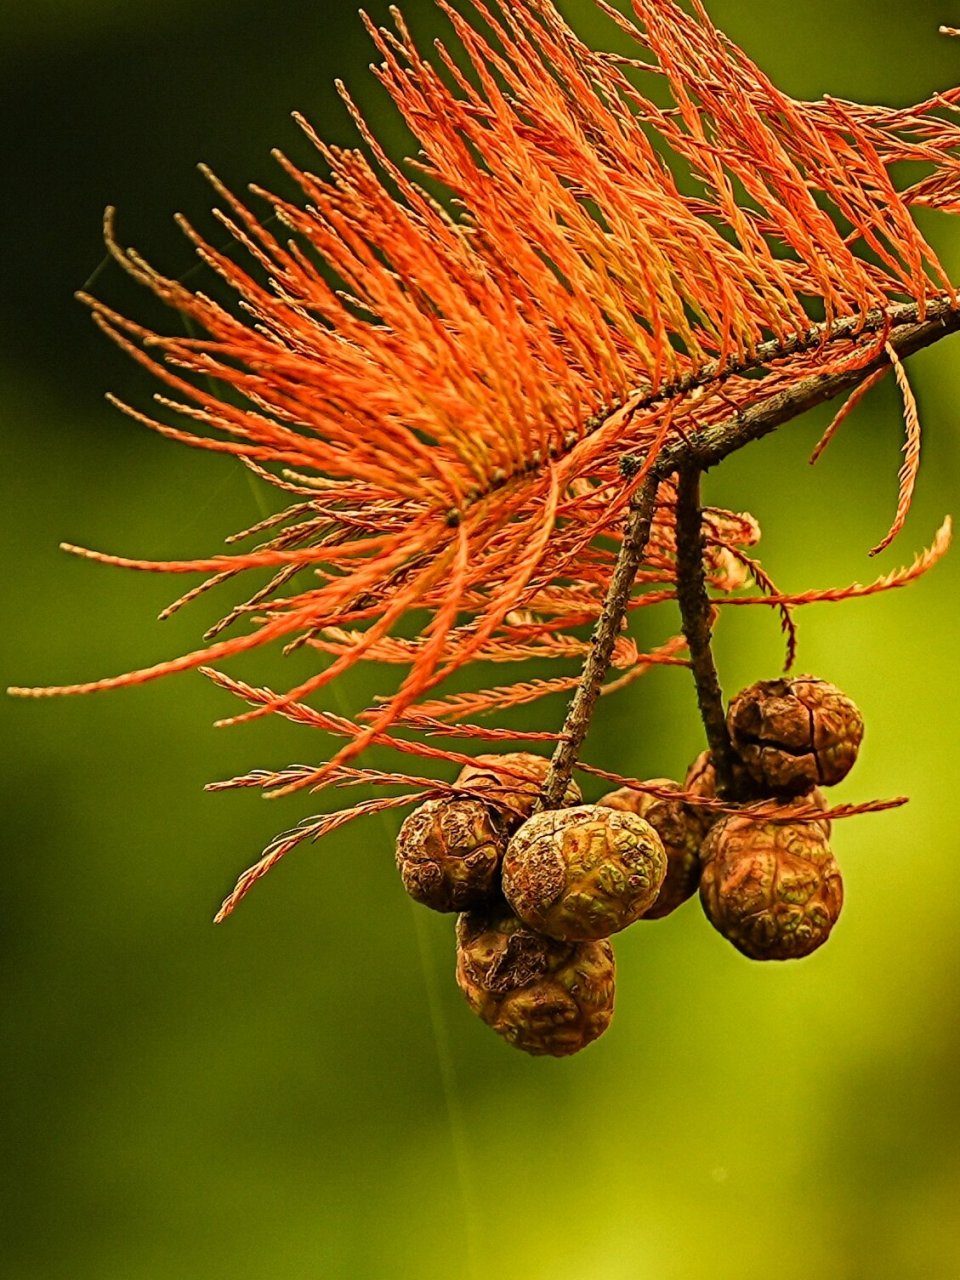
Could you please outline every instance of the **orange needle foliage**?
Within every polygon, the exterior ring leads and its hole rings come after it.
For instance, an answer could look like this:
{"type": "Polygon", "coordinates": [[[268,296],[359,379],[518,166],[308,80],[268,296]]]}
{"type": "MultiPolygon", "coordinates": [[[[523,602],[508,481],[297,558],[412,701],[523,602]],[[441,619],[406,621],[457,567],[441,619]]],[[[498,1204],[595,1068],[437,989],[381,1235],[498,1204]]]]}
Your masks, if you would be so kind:
{"type": "MultiPolygon", "coordinates": [[[[394,164],[343,90],[365,145],[361,151],[327,147],[301,119],[320,156],[322,177],[277,158],[303,194],[303,204],[256,189],[270,216],[264,220],[218,183],[219,218],[249,260],[243,266],[182,223],[203,261],[231,287],[241,306],[233,310],[160,274],[106,233],[114,257],[203,336],[160,335],[87,298],[98,324],[163,383],[164,421],[123,405],[129,415],[177,441],[238,456],[293,503],[247,533],[268,535],[249,550],[159,563],[69,548],[100,562],[159,572],[208,575],[170,609],[230,577],[266,571],[268,579],[209,633],[207,646],[167,663],[89,684],[20,692],[46,695],[122,686],[222,660],[269,642],[313,646],[323,665],[291,691],[255,690],[218,673],[215,678],[252,706],[236,720],[275,712],[341,737],[340,751],[320,767],[246,779],[282,791],[346,781],[346,765],[370,742],[449,762],[461,757],[422,739],[437,732],[497,736],[463,719],[570,686],[573,678],[518,683],[438,701],[429,692],[468,663],[581,655],[583,627],[598,617],[631,498],[662,451],[818,375],[874,366],[898,305],[922,321],[932,308],[954,307],[954,289],[910,214],[911,204],[952,211],[960,207],[958,89],[904,110],[788,98],[713,26],[698,0],[690,15],[672,0],[634,0],[632,20],[599,3],[637,48],[633,59],[586,48],[548,0],[472,1],[471,22],[440,0],[462,49],[425,60],[397,12],[393,31],[368,27],[381,59],[377,73],[420,145],[412,165],[394,164]],[[360,659],[406,666],[398,692],[353,720],[312,709],[307,701],[360,659]],[[898,193],[891,170],[902,161],[922,162],[926,176],[898,193]],[[412,641],[392,634],[411,612],[428,619],[412,641]]],[[[708,512],[708,578],[721,595],[753,583],[765,594],[747,598],[780,607],[793,644],[790,607],[812,597],[781,595],[747,552],[759,534],[749,517],[708,512]]],[[[675,597],[675,552],[671,486],[664,484],[631,608],[675,597]]],[[[919,457],[919,424],[899,358],[888,348],[907,401],[909,433],[893,535],[904,521],[919,457]]],[[[655,663],[683,660],[676,638],[647,655],[623,636],[613,659],[626,678],[655,663]]],[[[908,581],[946,549],[944,532],[931,555],[855,595],[908,581]]],[[[299,832],[302,839],[345,820],[343,812],[299,832]]],[[[283,837],[269,851],[273,861],[296,842],[283,837]]]]}

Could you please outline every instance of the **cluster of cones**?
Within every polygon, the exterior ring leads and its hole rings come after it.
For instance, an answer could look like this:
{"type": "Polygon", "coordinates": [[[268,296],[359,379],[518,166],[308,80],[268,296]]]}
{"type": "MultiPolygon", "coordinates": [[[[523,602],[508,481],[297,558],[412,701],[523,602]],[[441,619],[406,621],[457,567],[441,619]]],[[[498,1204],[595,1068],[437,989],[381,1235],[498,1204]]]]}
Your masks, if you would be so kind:
{"type": "Polygon", "coordinates": [[[757,960],[805,957],[826,941],[842,907],[842,879],[828,841],[831,824],[814,813],[827,807],[820,788],[841,781],[855,761],[864,724],[854,703],[827,681],[806,677],[757,683],[740,693],[729,706],[727,721],[733,753],[732,797],[720,796],[715,765],[706,751],[692,765],[682,786],[669,779],[650,780],[642,791],[624,787],[587,806],[574,782],[569,783],[561,809],[538,811],[539,793],[550,762],[529,752],[477,757],[456,779],[465,793],[428,800],[406,818],[397,837],[397,866],[412,898],[440,912],[460,912],[457,924],[457,981],[472,1009],[493,1029],[526,1053],[563,1056],[577,1052],[605,1031],[614,1010],[614,959],[609,937],[637,921],[666,917],[698,890],[708,920],[742,953],[757,960]],[[768,818],[756,801],[775,800],[768,818]]]}

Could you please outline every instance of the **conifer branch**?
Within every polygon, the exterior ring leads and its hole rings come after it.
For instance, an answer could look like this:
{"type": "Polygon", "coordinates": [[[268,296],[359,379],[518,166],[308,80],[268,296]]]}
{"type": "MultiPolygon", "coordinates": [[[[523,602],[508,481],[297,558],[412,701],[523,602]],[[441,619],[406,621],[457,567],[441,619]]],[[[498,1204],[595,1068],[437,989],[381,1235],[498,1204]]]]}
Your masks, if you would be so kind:
{"type": "Polygon", "coordinates": [[[631,500],[624,537],[601,613],[595,628],[580,680],[569,706],[562,732],[561,741],[555,752],[541,792],[541,802],[544,809],[557,807],[566,789],[581,746],[586,735],[624,616],[632,587],[647,545],[656,503],[658,480],[651,472],[645,478],[631,500]]]}
{"type": "MultiPolygon", "coordinates": [[[[919,465],[920,419],[897,362],[960,327],[959,291],[913,218],[915,207],[960,214],[960,88],[903,109],[789,98],[713,27],[701,1],[631,0],[632,18],[597,0],[643,61],[590,50],[549,0],[471,0],[466,15],[440,0],[464,57],[439,44],[435,61],[423,55],[398,11],[389,30],[366,22],[380,59],[374,71],[417,142],[413,170],[397,165],[346,94],[364,148],[329,147],[301,120],[322,161],[323,177],[277,156],[299,194],[284,198],[254,187],[267,219],[209,174],[232,245],[219,247],[181,221],[201,260],[227,287],[224,302],[163,274],[105,229],[109,252],[129,274],[181,317],[188,333],[156,331],[88,297],[96,324],[159,382],[156,412],[113,403],[167,439],[234,457],[296,502],[237,537],[267,535],[251,549],[175,560],[150,560],[67,547],[91,561],[156,573],[205,575],[166,614],[224,582],[267,571],[191,653],[101,680],[10,690],[30,698],[124,687],[271,647],[311,646],[332,659],[295,688],[277,692],[222,679],[252,709],[226,723],[277,713],[342,739],[336,755],[314,768],[271,773],[270,792],[340,785],[349,762],[373,744],[462,767],[472,756],[416,739],[439,732],[483,738],[472,714],[522,704],[558,684],[527,681],[473,694],[431,699],[433,689],[474,664],[583,654],[582,628],[597,621],[540,800],[550,808],[563,796],[618,643],[632,680],[642,664],[620,632],[626,612],[679,596],[712,749],[722,757],[719,692],[708,651],[712,605],[843,599],[901,585],[928,569],[945,551],[949,527],[913,566],[862,588],[785,598],[775,591],[751,554],[760,530],[749,516],[712,512],[706,537],[695,484],[700,473],[819,403],[866,388],[892,362],[904,391],[907,435],[895,518],[882,547],[903,527],[919,465]],[[306,702],[357,663],[378,659],[407,667],[398,689],[351,718],[314,710],[306,702]],[[667,105],[646,96],[623,69],[633,64],[663,77],[667,105]],[[736,596],[747,571],[771,593],[761,599],[736,596]]],[[[283,836],[252,878],[293,847],[283,836]]],[[[307,839],[346,821],[340,815],[306,831],[307,839]]]]}
{"type": "Polygon", "coordinates": [[[677,584],[678,601],[696,687],[699,708],[717,778],[718,796],[733,798],[734,788],[731,745],[727,728],[722,694],[711,645],[714,611],[707,593],[703,564],[704,543],[700,489],[700,470],[692,464],[680,471],[676,506],[677,584]]]}
{"type": "MultiPolygon", "coordinates": [[[[729,742],[722,710],[722,699],[709,642],[709,605],[703,580],[699,496],[699,473],[815,406],[855,388],[890,361],[887,345],[903,358],[960,329],[960,312],[952,301],[943,300],[928,306],[923,320],[918,319],[918,306],[910,303],[891,309],[884,323],[890,325],[887,340],[870,359],[830,373],[814,373],[779,392],[665,448],[650,468],[647,480],[635,496],[615,571],[579,682],[570,702],[559,745],[540,796],[544,808],[555,807],[564,793],[585,738],[648,537],[651,517],[642,517],[642,504],[653,504],[659,481],[679,471],[681,492],[677,502],[678,594],[693,665],[701,713],[723,793],[732,795],[729,742]],[[699,563],[699,591],[692,566],[694,555],[699,563]],[[691,528],[696,519],[696,551],[691,528]]],[[[854,324],[848,319],[829,325],[814,326],[805,337],[812,350],[851,336],[854,324]]],[[[860,332],[882,330],[880,319],[872,313],[862,325],[860,332]]],[[[626,475],[635,472],[641,461],[627,456],[620,463],[626,475]]],[[[799,351],[805,339],[799,335],[790,350],[799,351]]],[[[784,344],[767,344],[782,355],[784,344]]]]}
{"type": "MultiPolygon", "coordinates": [[[[766,435],[793,418],[860,385],[867,378],[891,362],[883,344],[869,359],[835,371],[814,373],[715,424],[707,424],[702,431],[668,445],[658,459],[654,470],[661,477],[682,469],[689,461],[706,471],[743,446],[766,435]]],[[[872,312],[860,330],[861,334],[881,332],[885,322],[890,325],[887,342],[902,359],[960,330],[960,310],[955,299],[941,299],[928,305],[921,320],[917,304],[904,304],[891,309],[883,321],[872,312]]],[[[850,337],[856,329],[850,319],[827,325],[816,326],[789,346],[789,352],[828,350],[830,344],[850,337]]],[[[769,343],[758,354],[767,364],[785,354],[784,344],[769,343]]],[[[759,362],[750,369],[763,367],[759,362]]]]}

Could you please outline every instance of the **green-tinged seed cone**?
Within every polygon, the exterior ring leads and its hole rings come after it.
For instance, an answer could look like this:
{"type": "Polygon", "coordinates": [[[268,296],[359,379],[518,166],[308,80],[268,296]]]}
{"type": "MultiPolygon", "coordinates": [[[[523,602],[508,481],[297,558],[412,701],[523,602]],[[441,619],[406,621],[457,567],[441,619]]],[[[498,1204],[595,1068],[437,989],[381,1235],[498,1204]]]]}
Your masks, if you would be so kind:
{"type": "Polygon", "coordinates": [[[512,836],[503,862],[503,891],[514,912],[529,926],[556,939],[576,940],[604,938],[627,927],[652,906],[666,876],[667,858],[661,839],[649,823],[631,813],[591,804],[562,810],[545,811],[534,815],[512,836]]]}
{"type": "Polygon", "coordinates": [[[801,794],[818,785],[834,785],[843,779],[855,762],[863,734],[863,719],[853,701],[830,683],[811,676],[759,682],[742,691],[730,704],[727,719],[732,744],[756,782],[772,793],[801,794]]]}
{"type": "Polygon", "coordinates": [[[512,1045],[532,1055],[568,1056],[581,1050],[605,1031],[613,1016],[615,967],[612,946],[606,941],[563,942],[543,936],[527,927],[505,908],[461,914],[457,923],[457,983],[474,1012],[512,1045]]]}
{"type": "Polygon", "coordinates": [[[715,824],[701,850],[703,869],[699,894],[707,917],[717,930],[745,955],[755,960],[784,960],[807,956],[826,941],[842,909],[843,893],[841,873],[820,823],[757,822],[736,814],[715,824]]]}
{"type": "Polygon", "coordinates": [[[442,797],[427,800],[409,815],[401,826],[396,845],[396,861],[405,889],[415,900],[440,912],[465,911],[489,901],[499,893],[499,871],[507,837],[486,805],[468,797],[442,797]]]}
{"type": "MultiPolygon", "coordinates": [[[[498,755],[490,754],[477,756],[471,764],[462,767],[455,784],[477,790],[491,792],[490,803],[496,807],[509,830],[513,830],[532,815],[539,791],[549,769],[550,762],[547,758],[528,752],[515,752],[498,755]]],[[[564,806],[578,805],[583,799],[579,788],[571,779],[566,788],[563,800],[564,806]]]]}
{"type": "MultiPolygon", "coordinates": [[[[680,799],[659,797],[624,786],[606,795],[598,802],[600,806],[631,813],[649,823],[661,838],[667,858],[666,876],[654,902],[642,915],[643,920],[657,919],[667,916],[696,892],[700,877],[699,847],[702,833],[698,822],[692,821],[687,808],[680,799]]],[[[679,793],[680,787],[671,779],[652,779],[650,784],[679,793]]]]}

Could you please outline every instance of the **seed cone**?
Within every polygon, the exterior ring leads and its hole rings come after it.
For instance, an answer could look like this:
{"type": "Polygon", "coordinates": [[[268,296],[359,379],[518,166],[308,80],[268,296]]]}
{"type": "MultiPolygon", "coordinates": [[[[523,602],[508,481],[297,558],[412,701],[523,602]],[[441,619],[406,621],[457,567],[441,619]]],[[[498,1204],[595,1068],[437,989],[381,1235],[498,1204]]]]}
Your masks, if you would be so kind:
{"type": "MultiPolygon", "coordinates": [[[[458,784],[478,790],[491,790],[491,803],[501,810],[501,815],[509,830],[513,830],[532,815],[537,796],[549,769],[550,762],[547,758],[528,752],[478,755],[471,764],[464,766],[456,780],[458,784]]],[[[579,787],[572,779],[568,784],[563,799],[564,806],[578,805],[582,799],[579,787]]]]}
{"type": "Polygon", "coordinates": [[[703,869],[700,890],[701,901],[708,919],[739,951],[755,960],[778,960],[798,958],[811,953],[826,941],[841,911],[843,894],[841,874],[820,823],[762,823],[735,814],[715,824],[701,850],[703,869]]]}
{"type": "MultiPolygon", "coordinates": [[[[703,751],[687,770],[683,791],[709,799],[716,799],[716,772],[709,751],[703,751]]],[[[687,804],[684,809],[689,822],[700,834],[702,841],[716,822],[727,815],[721,811],[707,806],[687,804]]],[[[742,801],[761,800],[769,797],[747,771],[743,764],[737,763],[733,766],[738,798],[742,801]]],[[[826,811],[830,805],[821,789],[816,787],[802,797],[805,803],[826,811]]],[[[825,818],[819,825],[828,838],[831,831],[831,822],[825,818]]]]}
{"type": "Polygon", "coordinates": [[[729,707],[727,721],[732,743],[755,781],[772,793],[801,794],[817,785],[833,785],[846,776],[855,761],[863,734],[863,720],[855,704],[835,686],[815,677],[803,676],[757,683],[740,692],[729,707]]]}
{"type": "Polygon", "coordinates": [[[562,1057],[578,1052],[605,1031],[613,1015],[615,966],[612,948],[607,941],[564,942],[544,937],[526,926],[506,908],[461,914],[457,923],[457,983],[475,1013],[511,1044],[529,1054],[562,1057]]]}
{"type": "Polygon", "coordinates": [[[405,819],[400,829],[396,847],[396,861],[405,889],[415,900],[440,912],[468,910],[490,900],[498,891],[498,874],[506,842],[506,835],[487,806],[478,800],[466,797],[442,797],[425,801],[405,819]]]}
{"type": "Polygon", "coordinates": [[[503,865],[503,892],[515,912],[527,925],[553,938],[568,940],[600,939],[625,928],[651,908],[666,876],[667,860],[661,839],[650,824],[632,813],[591,805],[537,813],[518,830],[509,843],[503,865]]]}
{"type": "MultiPolygon", "coordinates": [[[[706,799],[717,799],[717,777],[711,754],[708,749],[699,755],[689,767],[683,785],[683,790],[706,799]]],[[[737,799],[746,801],[764,798],[763,793],[752,778],[743,763],[735,760],[733,767],[734,780],[737,790],[737,799]]],[[[718,819],[724,816],[719,810],[706,806],[692,804],[685,806],[688,817],[704,837],[718,819]]]]}
{"type": "MultiPolygon", "coordinates": [[[[699,847],[702,835],[699,823],[690,819],[688,807],[680,800],[661,798],[626,786],[606,795],[597,803],[601,806],[633,814],[649,823],[658,834],[663,844],[667,860],[666,876],[654,902],[643,914],[643,919],[657,919],[668,915],[696,892],[700,877],[699,847]]],[[[653,779],[652,784],[679,792],[679,784],[669,779],[653,779]]]]}
{"type": "MultiPolygon", "coordinates": [[[[707,799],[716,799],[716,774],[710,751],[702,751],[688,768],[683,785],[683,790],[707,799]]],[[[706,806],[688,804],[685,809],[689,822],[699,833],[702,842],[711,828],[721,815],[717,811],[706,806]]]]}

